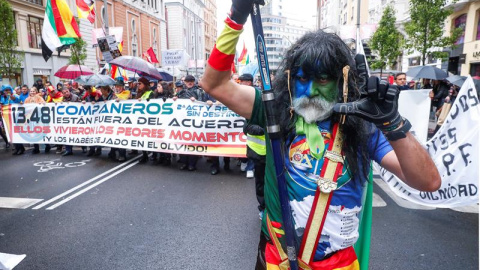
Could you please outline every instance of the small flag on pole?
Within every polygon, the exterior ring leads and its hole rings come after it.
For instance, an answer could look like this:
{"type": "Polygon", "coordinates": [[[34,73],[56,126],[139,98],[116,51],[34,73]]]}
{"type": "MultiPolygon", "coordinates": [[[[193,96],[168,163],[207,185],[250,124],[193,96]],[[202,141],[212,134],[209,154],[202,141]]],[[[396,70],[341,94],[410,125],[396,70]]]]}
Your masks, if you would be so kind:
{"type": "Polygon", "coordinates": [[[154,51],[152,47],[150,47],[143,55],[147,60],[148,62],[153,63],[159,63],[159,62],[154,51]]]}
{"type": "Polygon", "coordinates": [[[88,19],[92,25],[95,21],[95,16],[94,1],[90,0],[76,0],[76,4],[78,13],[78,17],[88,19]]]}

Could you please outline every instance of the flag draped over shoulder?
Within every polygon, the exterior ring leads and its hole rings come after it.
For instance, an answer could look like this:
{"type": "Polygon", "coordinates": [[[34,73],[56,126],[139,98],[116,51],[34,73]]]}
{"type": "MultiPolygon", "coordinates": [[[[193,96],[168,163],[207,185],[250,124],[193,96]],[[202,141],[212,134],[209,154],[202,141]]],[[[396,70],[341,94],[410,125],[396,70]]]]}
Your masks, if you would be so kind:
{"type": "Polygon", "coordinates": [[[94,1],[88,0],[76,0],[76,4],[79,18],[83,18],[88,19],[92,25],[95,21],[95,16],[94,1]]]}
{"type": "Polygon", "coordinates": [[[45,15],[42,32],[42,54],[45,60],[48,61],[54,51],[58,48],[66,45],[70,45],[76,42],[75,38],[79,38],[80,36],[79,29],[77,24],[68,5],[65,0],[47,0],[45,12],[45,15]]]}

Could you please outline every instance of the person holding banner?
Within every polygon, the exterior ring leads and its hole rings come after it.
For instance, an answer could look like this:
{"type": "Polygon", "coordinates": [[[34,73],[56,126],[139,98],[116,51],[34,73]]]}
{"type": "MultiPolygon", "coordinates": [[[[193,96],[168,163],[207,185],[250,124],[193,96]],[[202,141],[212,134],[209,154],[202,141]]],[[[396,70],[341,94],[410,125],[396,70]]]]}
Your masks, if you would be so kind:
{"type": "MultiPolygon", "coordinates": [[[[154,94],[154,93],[150,88],[150,82],[147,78],[143,77],[142,77],[138,79],[137,88],[137,92],[136,96],[139,101],[148,101],[153,98],[154,94]]],[[[148,160],[148,151],[142,151],[142,157],[139,161],[139,163],[146,163],[148,160]]]]}
{"type": "MultiPolygon", "coordinates": [[[[45,103],[45,100],[44,100],[39,92],[39,91],[35,86],[31,88],[29,93],[30,93],[29,97],[25,99],[25,104],[33,103],[37,104],[41,104],[45,103]]],[[[34,144],[34,149],[32,152],[32,154],[38,154],[40,153],[39,144],[34,144]]],[[[50,146],[51,145],[47,144],[45,146],[45,153],[48,153],[50,150],[50,146]]]]}
{"type": "MultiPolygon", "coordinates": [[[[89,86],[85,86],[84,88],[85,90],[85,94],[82,103],[84,103],[89,102],[93,104],[97,102],[103,101],[102,92],[93,87],[89,86]]],[[[102,152],[102,147],[100,146],[90,146],[89,150],[87,154],[88,157],[93,156],[100,156],[102,152]]]]}
{"type": "MultiPolygon", "coordinates": [[[[264,194],[266,207],[262,221],[262,231],[257,269],[289,269],[289,255],[297,253],[286,249],[286,233],[298,243],[297,261],[301,269],[361,269],[356,253],[362,251],[353,249],[361,231],[359,218],[364,204],[363,195],[367,188],[371,160],[375,160],[410,186],[422,191],[436,191],[440,186],[441,181],[437,168],[428,154],[409,131],[411,124],[398,113],[398,88],[374,77],[368,77],[365,57],[359,54],[354,60],[351,50],[338,36],[320,30],[308,33],[301,38],[287,51],[273,84],[274,100],[267,91],[263,98],[272,102],[273,106],[266,108],[262,100],[262,94],[252,87],[237,84],[230,80],[230,68],[235,56],[235,47],[254,2],[259,0],[233,0],[231,11],[209,59],[204,76],[200,84],[207,92],[235,112],[268,131],[265,114],[266,109],[275,111],[274,115],[279,118],[282,152],[284,157],[273,157],[271,144],[267,143],[265,182],[264,194]],[[289,205],[280,204],[278,187],[274,163],[283,160],[289,205]],[[294,232],[286,231],[282,217],[283,207],[290,207],[294,224],[294,232]]],[[[268,132],[265,137],[268,143],[270,136],[268,132]]]]}
{"type": "MultiPolygon", "coordinates": [[[[130,91],[125,89],[125,83],[123,78],[121,77],[120,77],[116,79],[115,86],[115,99],[118,103],[121,100],[127,100],[131,98],[131,93],[130,91]]],[[[126,149],[122,148],[112,148],[113,152],[112,157],[113,155],[116,157],[115,151],[118,151],[118,161],[122,162],[126,161],[126,149]]]]}

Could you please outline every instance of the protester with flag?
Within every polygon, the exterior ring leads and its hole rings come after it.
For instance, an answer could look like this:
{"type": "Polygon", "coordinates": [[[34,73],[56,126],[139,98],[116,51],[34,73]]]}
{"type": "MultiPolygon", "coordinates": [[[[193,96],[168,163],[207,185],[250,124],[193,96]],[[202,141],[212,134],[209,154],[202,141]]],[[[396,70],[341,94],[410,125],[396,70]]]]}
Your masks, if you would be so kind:
{"type": "Polygon", "coordinates": [[[64,0],[47,0],[46,4],[45,15],[42,31],[42,54],[46,62],[51,57],[54,51],[61,47],[70,45],[76,42],[76,38],[80,38],[79,28],[66,1],[64,0]]]}
{"type": "MultiPolygon", "coordinates": [[[[385,168],[399,176],[407,184],[419,190],[432,191],[439,189],[441,179],[433,161],[409,131],[411,124],[398,113],[398,87],[379,82],[378,78],[367,78],[365,56],[353,58],[349,47],[337,36],[320,30],[308,33],[288,50],[273,84],[275,93],[274,108],[279,119],[285,165],[289,201],[295,228],[294,238],[298,244],[298,265],[302,269],[369,269],[364,263],[361,268],[357,256],[358,252],[353,247],[359,237],[359,217],[364,203],[362,199],[366,186],[371,160],[375,160],[385,168]],[[369,96],[364,95],[367,83],[369,96]]],[[[231,68],[235,47],[255,0],[233,0],[230,14],[209,59],[201,85],[208,93],[237,113],[249,119],[249,123],[258,125],[266,129],[265,109],[261,93],[252,87],[236,84],[230,80],[231,68]]],[[[286,250],[285,233],[280,202],[271,145],[267,144],[265,187],[264,192],[266,208],[262,222],[262,232],[257,269],[267,268],[272,269],[287,269],[289,265],[288,254],[292,254],[291,250],[286,250]]]]}

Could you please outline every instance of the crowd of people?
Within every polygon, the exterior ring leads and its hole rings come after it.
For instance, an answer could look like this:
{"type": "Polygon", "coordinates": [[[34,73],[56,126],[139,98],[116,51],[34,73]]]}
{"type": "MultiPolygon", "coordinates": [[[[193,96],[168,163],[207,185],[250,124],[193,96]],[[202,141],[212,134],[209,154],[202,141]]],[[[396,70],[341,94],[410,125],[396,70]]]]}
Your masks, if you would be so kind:
{"type": "MultiPolygon", "coordinates": [[[[117,78],[114,86],[94,86],[82,85],[75,81],[65,81],[54,86],[51,82],[38,79],[32,87],[24,85],[15,89],[9,85],[2,85],[0,95],[0,105],[36,103],[88,102],[92,103],[113,100],[118,101],[130,99],[146,100],[155,99],[171,100],[184,99],[196,100],[205,102],[211,106],[217,101],[199,87],[197,78],[191,75],[187,75],[175,82],[150,80],[145,77],[136,78],[132,77],[126,81],[122,78],[117,78]]],[[[167,166],[172,165],[172,157],[171,153],[142,151],[139,163],[146,163],[150,161],[154,164],[161,164],[167,166]]],[[[140,151],[121,148],[109,148],[108,157],[115,161],[124,162],[131,156],[137,155],[140,151]]],[[[178,160],[180,170],[196,171],[197,161],[202,156],[194,155],[185,155],[181,154],[178,160]]],[[[54,145],[46,144],[43,148],[45,153],[49,153],[51,149],[56,148],[56,153],[63,156],[74,155],[73,145],[54,145]]],[[[254,178],[255,164],[254,159],[243,158],[238,161],[241,171],[245,172],[247,178],[254,178]]],[[[255,80],[251,74],[244,74],[240,76],[233,74],[231,79],[240,84],[253,86],[255,80]]],[[[81,149],[82,153],[89,157],[94,156],[100,156],[102,152],[102,146],[92,146],[88,148],[82,145],[81,149]]],[[[219,157],[207,157],[210,164],[210,171],[213,176],[220,172],[220,162],[219,157]]],[[[13,144],[12,155],[23,155],[26,150],[24,144],[13,144]]],[[[254,136],[263,135],[263,130],[253,130],[255,127],[246,127],[245,132],[249,131],[254,136]]],[[[6,148],[11,148],[10,144],[6,136],[2,123],[0,133],[5,143],[6,148]]],[[[223,171],[230,171],[230,157],[224,157],[223,171]]],[[[40,154],[40,145],[34,143],[32,154],[40,154]]]]}

